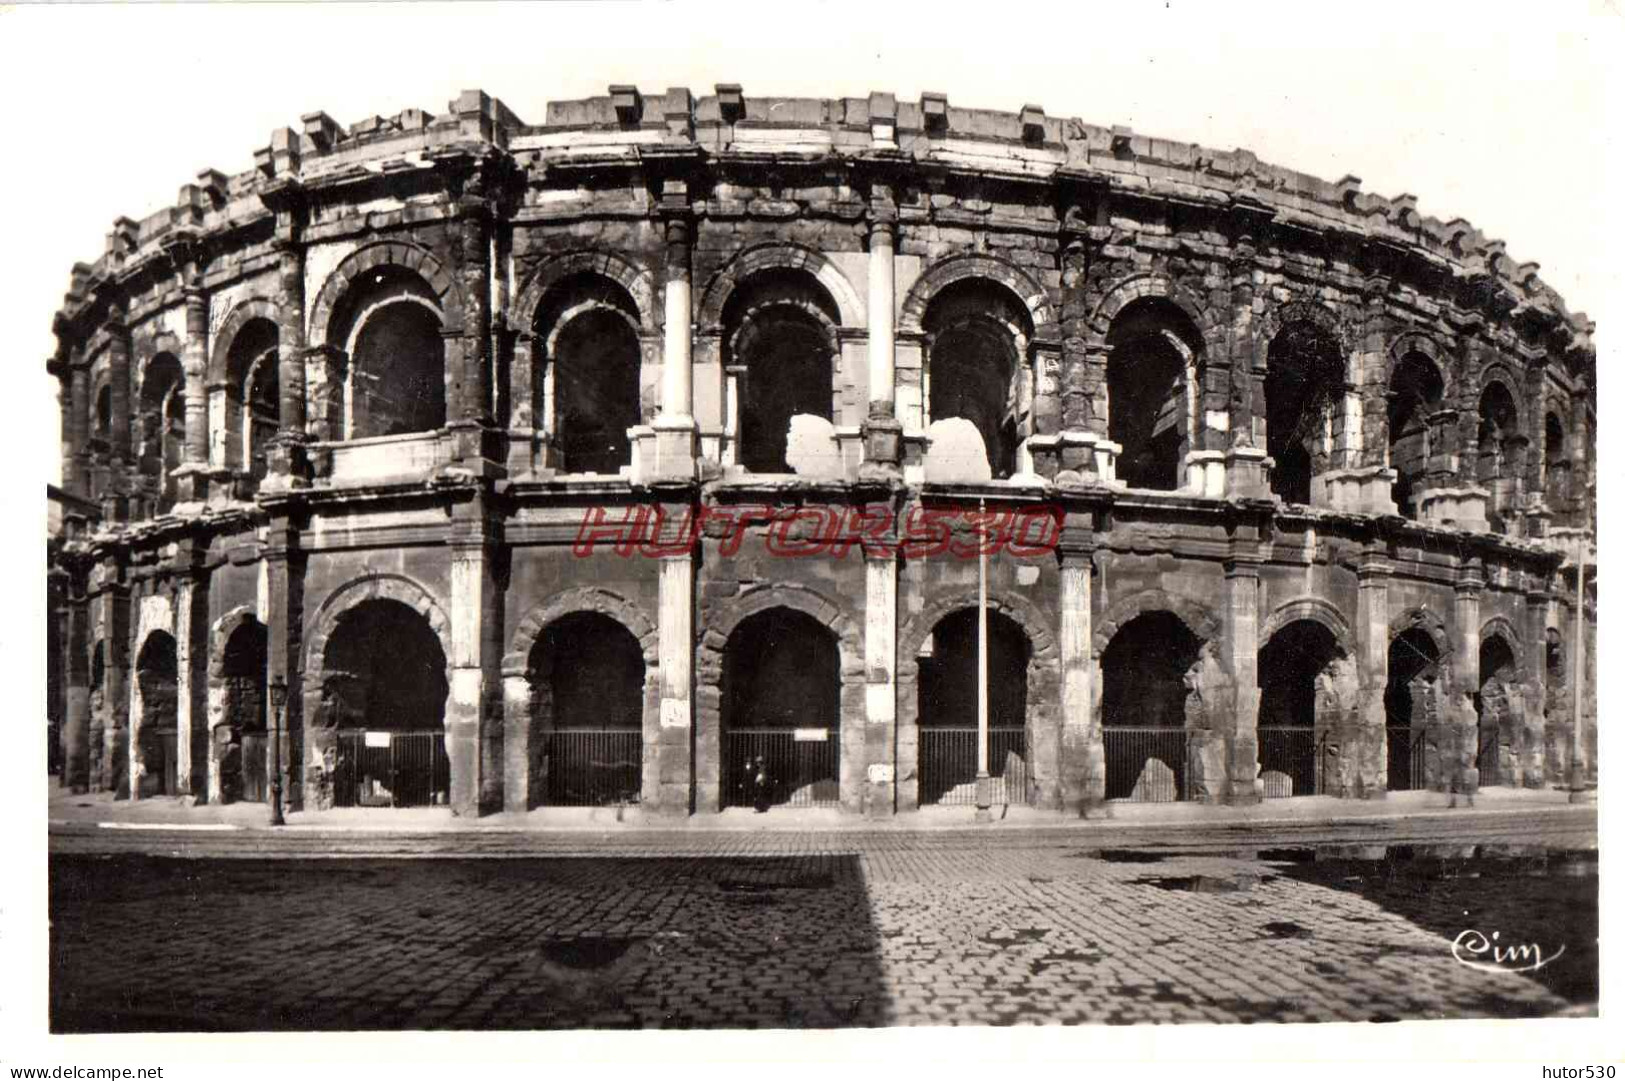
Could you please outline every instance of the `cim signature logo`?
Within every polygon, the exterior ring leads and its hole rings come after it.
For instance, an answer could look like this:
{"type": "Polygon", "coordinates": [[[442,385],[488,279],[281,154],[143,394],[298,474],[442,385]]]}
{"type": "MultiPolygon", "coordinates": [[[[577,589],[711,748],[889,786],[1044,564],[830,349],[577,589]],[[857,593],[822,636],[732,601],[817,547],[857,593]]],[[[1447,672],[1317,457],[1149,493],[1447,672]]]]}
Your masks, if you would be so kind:
{"type": "Polygon", "coordinates": [[[1539,970],[1562,956],[1566,948],[1566,943],[1550,956],[1544,955],[1541,946],[1535,943],[1503,945],[1499,942],[1500,932],[1494,932],[1487,937],[1478,930],[1469,929],[1460,933],[1452,943],[1452,957],[1462,965],[1479,971],[1499,973],[1524,973],[1539,970]]]}

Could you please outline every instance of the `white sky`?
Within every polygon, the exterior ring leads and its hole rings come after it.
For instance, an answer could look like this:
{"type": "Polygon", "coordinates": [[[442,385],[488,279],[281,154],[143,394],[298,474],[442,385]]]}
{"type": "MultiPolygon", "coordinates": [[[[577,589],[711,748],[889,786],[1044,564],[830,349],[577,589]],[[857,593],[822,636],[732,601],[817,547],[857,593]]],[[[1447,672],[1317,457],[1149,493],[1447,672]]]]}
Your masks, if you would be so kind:
{"type": "MultiPolygon", "coordinates": [[[[1514,259],[1540,261],[1542,278],[1599,322],[1604,354],[1620,310],[1620,264],[1610,219],[1618,120],[1609,91],[1625,48],[1617,0],[1547,0],[1541,3],[1228,3],[1160,2],[931,4],[902,7],[761,0],[757,4],[442,5],[108,5],[0,10],[0,101],[5,102],[0,332],[17,407],[7,410],[9,450],[6,492],[22,521],[37,522],[41,480],[57,478],[57,402],[43,363],[55,346],[49,329],[75,260],[94,260],[115,216],[142,217],[173,202],[178,188],[205,167],[241,172],[273,130],[321,108],[342,124],[415,106],[439,113],[461,88],[485,88],[530,123],[542,121],[545,101],[585,97],[624,81],[652,91],[683,84],[700,95],[719,82],[741,82],[747,93],[831,97],[888,89],[905,98],[940,89],[957,105],[1014,110],[1031,101],[1050,113],[1220,148],[1247,147],[1263,159],[1334,180],[1351,172],[1373,193],[1415,193],[1422,214],[1464,218],[1506,243],[1514,259]]],[[[36,619],[0,621],[0,645],[21,646],[29,687],[43,670],[36,619]]],[[[23,527],[15,565],[27,596],[39,597],[38,527],[23,527]]],[[[44,808],[41,754],[22,756],[17,791],[44,808]]],[[[1515,1036],[1498,1046],[1529,1049],[1515,1036]]]]}

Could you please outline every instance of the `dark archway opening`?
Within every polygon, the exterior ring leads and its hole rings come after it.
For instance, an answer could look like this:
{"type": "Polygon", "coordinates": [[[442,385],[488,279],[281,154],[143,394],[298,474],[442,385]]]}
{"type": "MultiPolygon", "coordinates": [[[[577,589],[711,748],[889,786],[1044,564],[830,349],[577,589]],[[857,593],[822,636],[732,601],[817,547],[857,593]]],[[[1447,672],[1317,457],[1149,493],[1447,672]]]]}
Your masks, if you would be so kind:
{"type": "Polygon", "coordinates": [[[1107,342],[1111,350],[1107,366],[1109,439],[1121,445],[1116,467],[1117,480],[1132,488],[1174,491],[1182,487],[1184,455],[1191,449],[1187,372],[1199,367],[1201,335],[1177,306],[1159,298],[1145,298],[1127,305],[1112,323],[1107,342]]]}
{"type": "Polygon", "coordinates": [[[1318,621],[1302,619],[1288,623],[1273,635],[1257,655],[1260,698],[1258,721],[1259,760],[1266,797],[1315,794],[1321,790],[1323,727],[1328,719],[1317,718],[1317,679],[1333,661],[1344,655],[1331,631],[1318,621]]]}
{"type": "Polygon", "coordinates": [[[646,667],[641,643],[621,623],[599,612],[570,613],[549,624],[532,649],[530,663],[532,694],[532,793],[543,793],[545,803],[554,806],[594,806],[638,801],[641,791],[643,715],[646,667]]]}
{"type": "Polygon", "coordinates": [[[753,473],[789,473],[787,455],[790,421],[797,414],[808,414],[829,420],[833,419],[832,393],[835,347],[829,325],[800,307],[779,305],[751,313],[735,341],[735,371],[740,393],[738,462],[753,473]]]}
{"type": "Polygon", "coordinates": [[[1402,515],[1414,519],[1419,515],[1416,499],[1421,482],[1427,472],[1430,447],[1430,420],[1441,407],[1444,390],[1442,377],[1433,362],[1422,353],[1410,352],[1404,355],[1396,366],[1390,384],[1388,414],[1389,464],[1396,473],[1392,497],[1402,515]]]}
{"type": "Polygon", "coordinates": [[[1102,689],[1101,708],[1106,764],[1106,798],[1145,801],[1167,801],[1186,798],[1186,754],[1185,703],[1189,692],[1184,674],[1198,659],[1201,643],[1180,618],[1168,611],[1152,611],[1139,615],[1122,626],[1112,638],[1101,657],[1102,689]]]}
{"type": "MultiPolygon", "coordinates": [[[[974,804],[978,759],[978,625],[976,609],[963,609],[943,617],[936,625],[919,660],[918,710],[919,738],[919,804],[974,804]]],[[[988,771],[994,782],[993,803],[1026,803],[1026,759],[1027,677],[1032,645],[1020,624],[998,611],[988,612],[988,771]]]]}
{"type": "Polygon", "coordinates": [[[355,340],[350,365],[352,439],[426,432],[442,428],[446,422],[446,378],[440,314],[416,300],[404,299],[390,302],[367,314],[355,340]]]}
{"type": "Polygon", "coordinates": [[[183,462],[185,434],[185,381],[180,363],[171,353],[163,352],[154,356],[148,365],[141,386],[141,442],[139,458],[141,472],[148,477],[150,509],[160,514],[169,510],[176,501],[178,483],[173,473],[183,462]]]}
{"type": "Polygon", "coordinates": [[[358,604],[341,615],[328,641],[324,655],[323,712],[327,724],[338,730],[334,798],[336,806],[410,806],[446,803],[449,797],[449,764],[446,757],[443,724],[448,690],[446,660],[439,637],[422,614],[400,601],[375,598],[358,604]]]}
{"type": "Polygon", "coordinates": [[[1480,786],[1504,784],[1502,748],[1512,751],[1517,741],[1516,722],[1509,707],[1509,692],[1517,680],[1517,664],[1514,650],[1499,634],[1486,637],[1480,645],[1479,656],[1480,685],[1475,696],[1475,706],[1478,718],[1478,747],[1477,764],[1480,786]]]}
{"type": "Polygon", "coordinates": [[[929,337],[927,416],[933,422],[956,417],[971,421],[982,438],[992,476],[1003,479],[1014,474],[1024,418],[1023,380],[1025,346],[1032,336],[1031,316],[1018,297],[1005,287],[986,280],[968,279],[950,284],[932,298],[922,322],[929,337]]]}
{"type": "Polygon", "coordinates": [[[1555,524],[1567,525],[1570,502],[1570,465],[1562,421],[1554,414],[1548,413],[1545,420],[1543,468],[1544,466],[1543,487],[1547,504],[1553,513],[1555,524]]]}
{"type": "Polygon", "coordinates": [[[227,405],[228,411],[225,454],[226,463],[258,481],[268,473],[268,448],[279,427],[278,328],[269,318],[255,318],[248,321],[233,338],[227,356],[227,405]]]}
{"type": "Polygon", "coordinates": [[[837,806],[839,795],[839,775],[841,662],[838,639],[831,629],[809,615],[791,609],[773,608],[747,618],[734,629],[725,646],[721,682],[722,714],[723,799],[726,805],[837,806]]]}
{"type": "Polygon", "coordinates": [[[145,640],[137,661],[137,684],[142,704],[141,727],[137,748],[143,776],[139,780],[141,795],[179,795],[177,710],[178,702],[178,670],[176,641],[167,632],[155,631],[145,640]]]}
{"type": "Polygon", "coordinates": [[[1268,370],[1264,384],[1266,411],[1266,449],[1275,462],[1271,476],[1271,489],[1287,503],[1306,504],[1312,503],[1312,478],[1330,465],[1331,434],[1328,426],[1344,390],[1343,363],[1336,339],[1324,328],[1312,322],[1300,321],[1287,324],[1273,338],[1268,349],[1268,370]]]}
{"type": "Polygon", "coordinates": [[[1411,628],[1392,639],[1388,655],[1388,678],[1384,699],[1386,717],[1388,790],[1400,791],[1425,788],[1427,781],[1427,751],[1424,741],[1435,717],[1437,706],[1434,684],[1440,677],[1439,650],[1432,637],[1421,628],[1411,628]]]}
{"type": "Polygon", "coordinates": [[[580,313],[565,325],[555,341],[554,438],[563,472],[614,474],[631,463],[631,441],[627,431],[640,423],[640,385],[641,353],[636,333],[621,313],[601,308],[580,313]]]}
{"type": "Polygon", "coordinates": [[[268,797],[268,762],[266,681],[268,637],[267,629],[256,620],[248,620],[237,627],[228,638],[221,660],[221,674],[224,696],[224,716],[215,731],[222,801],[265,802],[268,797]]]}
{"type": "Polygon", "coordinates": [[[1478,459],[1477,477],[1480,484],[1489,490],[1490,496],[1487,516],[1493,532],[1507,533],[1508,523],[1505,516],[1514,501],[1518,468],[1518,422],[1517,409],[1511,394],[1501,382],[1490,382],[1481,395],[1479,405],[1479,422],[1477,431],[1478,459]]]}

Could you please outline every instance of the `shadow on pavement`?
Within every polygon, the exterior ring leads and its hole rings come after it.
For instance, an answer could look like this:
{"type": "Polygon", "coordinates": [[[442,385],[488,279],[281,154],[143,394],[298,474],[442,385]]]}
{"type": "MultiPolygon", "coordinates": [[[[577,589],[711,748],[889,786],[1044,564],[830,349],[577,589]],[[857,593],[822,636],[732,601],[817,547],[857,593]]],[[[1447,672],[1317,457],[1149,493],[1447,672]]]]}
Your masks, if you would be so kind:
{"type": "Polygon", "coordinates": [[[821,1027],[884,1025],[889,1013],[868,893],[856,856],[452,860],[192,861],[137,856],[57,857],[50,865],[50,999],[52,1032],[609,1028],[620,1027],[821,1027]]]}

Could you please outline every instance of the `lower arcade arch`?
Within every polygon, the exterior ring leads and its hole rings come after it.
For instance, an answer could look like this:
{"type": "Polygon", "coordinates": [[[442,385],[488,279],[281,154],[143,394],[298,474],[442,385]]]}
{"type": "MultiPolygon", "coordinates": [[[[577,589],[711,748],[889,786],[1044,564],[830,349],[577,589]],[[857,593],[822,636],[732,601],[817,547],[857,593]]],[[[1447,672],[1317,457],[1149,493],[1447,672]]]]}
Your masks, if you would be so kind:
{"type": "Polygon", "coordinates": [[[1479,653],[1479,686],[1474,696],[1478,725],[1477,765],[1479,786],[1492,786],[1516,783],[1517,755],[1522,741],[1523,691],[1520,683],[1516,655],[1511,645],[1498,633],[1482,638],[1479,653]]]}
{"type": "Polygon", "coordinates": [[[1441,709],[1442,677],[1440,650],[1433,637],[1420,627],[1411,627],[1391,639],[1388,656],[1388,678],[1384,698],[1387,745],[1387,787],[1391,792],[1426,788],[1431,765],[1437,769],[1439,748],[1433,741],[1441,709]]]}
{"type": "Polygon", "coordinates": [[[1190,691],[1186,675],[1199,660],[1201,641],[1174,612],[1154,610],[1142,613],[1121,626],[1101,654],[1101,707],[1106,773],[1105,798],[1160,803],[1189,797],[1185,703],[1190,691]]]}
{"type": "Polygon", "coordinates": [[[439,636],[422,613],[399,600],[372,597],[340,613],[323,651],[320,711],[311,735],[316,754],[332,749],[331,796],[334,806],[415,806],[447,804],[450,790],[449,763],[445,750],[444,717],[448,689],[447,661],[439,636]]]}
{"type": "MultiPolygon", "coordinates": [[[[975,804],[979,758],[978,701],[978,641],[977,610],[968,608],[950,613],[938,621],[926,639],[918,661],[918,804],[975,804]]],[[[1021,625],[1006,614],[988,611],[988,772],[992,780],[991,799],[994,804],[1027,802],[1028,710],[1028,675],[1033,646],[1021,625]]]]}
{"type": "Polygon", "coordinates": [[[804,612],[775,606],[745,618],[733,629],[724,648],[721,678],[721,806],[752,806],[761,811],[777,805],[837,807],[840,777],[841,663],[839,639],[833,630],[804,612]]]}
{"type": "Polygon", "coordinates": [[[145,640],[137,659],[136,682],[141,705],[140,724],[136,752],[140,766],[140,776],[131,780],[140,785],[140,795],[178,795],[180,791],[177,717],[178,695],[178,657],[175,639],[168,632],[154,631],[145,640]]]}
{"type": "Polygon", "coordinates": [[[1317,794],[1337,790],[1335,759],[1340,750],[1334,735],[1347,710],[1357,703],[1345,700],[1338,685],[1349,662],[1346,653],[1331,629],[1315,619],[1297,619],[1279,628],[1258,652],[1259,713],[1257,726],[1259,763],[1265,798],[1317,794]]]}
{"type": "Polygon", "coordinates": [[[640,798],[643,751],[643,722],[647,668],[642,642],[618,620],[599,612],[582,611],[565,614],[547,625],[530,650],[527,674],[530,690],[530,805],[591,806],[636,802],[640,798]]]}
{"type": "Polygon", "coordinates": [[[232,630],[219,657],[219,680],[224,715],[214,729],[214,755],[219,777],[219,795],[224,802],[266,802],[270,748],[267,739],[267,628],[251,616],[232,630]]]}

